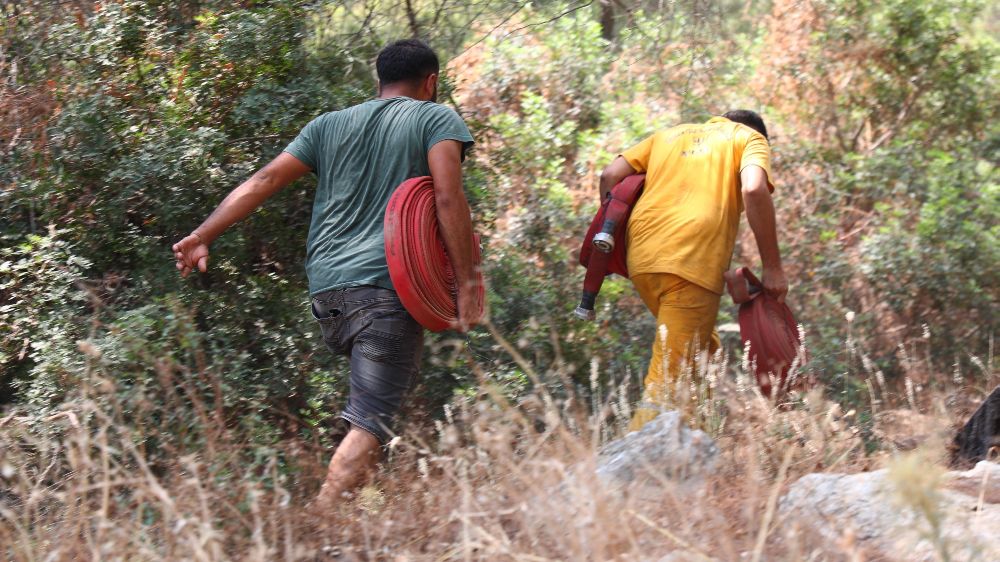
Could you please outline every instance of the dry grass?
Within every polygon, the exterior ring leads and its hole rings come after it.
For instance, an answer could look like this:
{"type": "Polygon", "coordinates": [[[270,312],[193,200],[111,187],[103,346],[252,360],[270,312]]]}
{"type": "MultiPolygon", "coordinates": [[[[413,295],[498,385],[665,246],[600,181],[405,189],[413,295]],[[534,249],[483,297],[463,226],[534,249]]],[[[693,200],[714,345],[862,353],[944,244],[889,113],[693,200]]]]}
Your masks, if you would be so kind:
{"type": "MultiPolygon", "coordinates": [[[[283,441],[265,452],[250,450],[237,431],[212,423],[214,403],[186,403],[182,409],[194,419],[189,449],[154,450],[156,420],[121,411],[98,367],[88,373],[78,393],[55,414],[37,418],[16,409],[0,421],[0,557],[13,560],[656,560],[673,551],[686,551],[684,560],[854,560],[859,556],[848,537],[841,552],[824,551],[779,518],[774,505],[787,484],[804,474],[820,471],[852,472],[883,466],[891,451],[866,451],[858,412],[844,412],[817,387],[778,409],[762,397],[741,368],[729,366],[720,354],[674,389],[679,408],[690,413],[690,423],[712,433],[722,449],[720,469],[700,487],[685,486],[660,478],[656,485],[616,490],[605,488],[592,475],[598,448],[610,437],[621,435],[628,408],[623,389],[606,389],[599,403],[554,399],[543,390],[512,405],[486,382],[479,397],[457,401],[434,427],[412,428],[392,445],[378,479],[337,512],[318,517],[301,508],[318,486],[328,452],[303,441],[283,441]],[[264,454],[265,462],[250,462],[251,456],[264,454]]],[[[883,389],[878,408],[881,412],[903,404],[928,404],[923,414],[948,427],[944,390],[892,394],[883,389]]]]}

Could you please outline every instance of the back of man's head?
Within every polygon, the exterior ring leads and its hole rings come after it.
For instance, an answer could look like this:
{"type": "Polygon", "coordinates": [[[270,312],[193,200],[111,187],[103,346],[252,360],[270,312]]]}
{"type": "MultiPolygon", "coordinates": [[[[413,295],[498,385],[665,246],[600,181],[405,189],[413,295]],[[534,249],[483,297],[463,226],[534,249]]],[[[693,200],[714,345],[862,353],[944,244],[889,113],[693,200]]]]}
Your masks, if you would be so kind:
{"type": "Polygon", "coordinates": [[[424,79],[429,75],[438,73],[440,69],[439,60],[435,52],[425,42],[415,39],[396,40],[383,48],[376,59],[376,68],[379,81],[383,86],[400,82],[408,82],[415,83],[424,79]]]}
{"type": "Polygon", "coordinates": [[[743,124],[755,130],[768,139],[768,133],[764,122],[761,116],[754,111],[743,109],[728,111],[722,116],[730,120],[743,124]]]}

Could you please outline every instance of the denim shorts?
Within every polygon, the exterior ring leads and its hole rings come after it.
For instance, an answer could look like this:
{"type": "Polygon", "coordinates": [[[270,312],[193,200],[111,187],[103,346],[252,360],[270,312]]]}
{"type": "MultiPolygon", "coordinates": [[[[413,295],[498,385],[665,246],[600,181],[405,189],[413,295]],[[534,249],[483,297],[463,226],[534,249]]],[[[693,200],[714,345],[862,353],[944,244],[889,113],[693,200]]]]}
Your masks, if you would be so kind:
{"type": "Polygon", "coordinates": [[[372,434],[384,445],[391,437],[396,416],[404,398],[417,378],[423,345],[423,329],[404,308],[395,291],[373,286],[361,286],[323,292],[312,296],[311,303],[312,313],[320,325],[324,342],[333,353],[348,356],[350,360],[350,390],[347,404],[340,416],[351,424],[372,434]]]}

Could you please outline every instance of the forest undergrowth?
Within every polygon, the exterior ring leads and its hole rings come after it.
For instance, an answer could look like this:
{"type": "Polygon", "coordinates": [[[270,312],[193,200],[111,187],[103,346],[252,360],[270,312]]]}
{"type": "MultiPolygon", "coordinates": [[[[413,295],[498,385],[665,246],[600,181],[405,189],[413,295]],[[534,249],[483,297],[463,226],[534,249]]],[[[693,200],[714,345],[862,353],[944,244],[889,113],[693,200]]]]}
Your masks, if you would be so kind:
{"type": "MultiPolygon", "coordinates": [[[[906,382],[893,389],[874,371],[867,380],[870,400],[849,411],[825,397],[822,386],[792,392],[781,405],[767,400],[747,374],[747,365],[733,365],[722,352],[682,376],[672,394],[689,425],[708,431],[721,448],[718,467],[700,486],[656,476],[643,484],[616,486],[602,484],[593,474],[600,446],[622,435],[629,416],[629,378],[606,388],[590,388],[591,401],[574,394],[556,397],[546,391],[546,380],[560,373],[537,373],[528,362],[521,365],[541,385],[512,404],[483,367],[475,367],[481,383],[476,394],[455,399],[434,423],[417,413],[405,432],[390,443],[376,480],[331,512],[318,513],[307,506],[322,479],[332,444],[291,437],[266,448],[255,447],[214,398],[186,392],[182,377],[204,377],[217,386],[218,373],[189,371],[165,359],[156,363],[160,385],[136,391],[161,394],[169,409],[123,410],[113,379],[102,368],[100,351],[85,340],[78,344],[88,366],[59,411],[40,417],[16,408],[0,420],[0,475],[4,483],[0,508],[0,539],[10,560],[652,560],[678,549],[697,559],[854,560],[859,554],[847,541],[842,552],[823,550],[776,512],[776,501],[787,485],[806,473],[867,471],[885,467],[900,453],[920,446],[943,464],[947,439],[985,391],[1000,381],[996,370],[980,372],[973,387],[950,383],[922,389],[906,382]],[[181,444],[157,446],[165,415],[190,418],[191,423],[181,444]]],[[[594,386],[602,365],[591,364],[594,386]]],[[[514,349],[497,334],[499,344],[514,349]]]]}
{"type": "MultiPolygon", "coordinates": [[[[4,560],[656,560],[678,549],[694,560],[860,560],[864,555],[848,535],[835,552],[781,518],[775,503],[789,484],[808,472],[865,472],[908,461],[901,473],[923,491],[920,467],[944,463],[951,434],[1000,381],[993,344],[1000,329],[1000,32],[1000,10],[983,0],[616,0],[612,2],[257,0],[21,0],[0,2],[0,553],[4,560]],[[440,100],[462,115],[477,142],[463,166],[464,184],[482,243],[491,322],[465,336],[428,333],[420,382],[376,480],[335,513],[318,516],[307,509],[342,430],[334,418],[346,395],[346,364],[324,350],[308,308],[303,255],[315,183],[309,176],[288,187],[214,243],[210,271],[181,279],[168,249],[201,221],[228,192],[276,155],[316,116],[370,99],[375,89],[371,62],[384,43],[414,35],[436,47],[443,63],[440,100]],[[775,205],[783,262],[790,281],[789,304],[805,331],[809,360],[798,366],[807,386],[782,405],[769,404],[755,388],[734,330],[735,307],[724,297],[718,320],[725,351],[680,381],[673,398],[690,426],[705,430],[720,446],[718,469],[698,488],[665,481],[613,490],[592,477],[601,447],[623,435],[657,328],[626,279],[606,279],[593,324],[572,317],[583,275],[576,258],[580,239],[597,206],[597,174],[621,151],[669,125],[700,122],[741,106],[761,112],[769,128],[775,205]]],[[[757,246],[746,228],[739,234],[732,264],[756,267],[757,246]]]]}

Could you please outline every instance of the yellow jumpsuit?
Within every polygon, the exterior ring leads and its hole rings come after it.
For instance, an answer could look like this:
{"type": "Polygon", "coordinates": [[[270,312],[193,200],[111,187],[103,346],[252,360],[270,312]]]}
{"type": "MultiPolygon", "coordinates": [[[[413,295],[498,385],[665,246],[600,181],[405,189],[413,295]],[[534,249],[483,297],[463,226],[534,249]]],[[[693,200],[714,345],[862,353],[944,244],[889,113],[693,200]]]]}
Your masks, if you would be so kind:
{"type": "Polygon", "coordinates": [[[643,400],[635,412],[629,429],[638,429],[669,405],[670,388],[684,368],[703,350],[713,353],[720,343],[714,327],[724,283],[722,274],[728,269],[743,207],[739,175],[749,165],[761,166],[770,178],[770,148],[764,136],[747,126],[717,116],[704,124],[684,124],[654,134],[621,154],[636,171],[646,173],[645,188],[630,217],[628,227],[628,266],[631,280],[646,305],[656,317],[658,328],[644,387],[643,400]],[[667,339],[661,340],[664,325],[667,339]]]}

